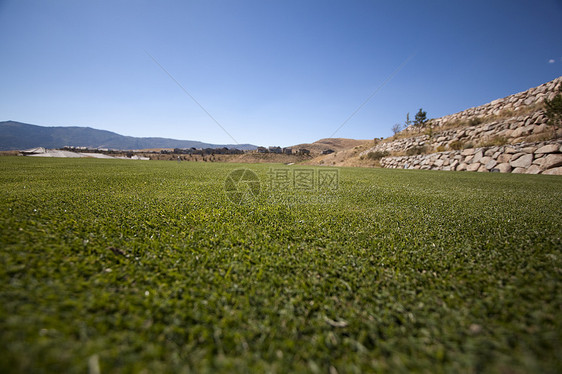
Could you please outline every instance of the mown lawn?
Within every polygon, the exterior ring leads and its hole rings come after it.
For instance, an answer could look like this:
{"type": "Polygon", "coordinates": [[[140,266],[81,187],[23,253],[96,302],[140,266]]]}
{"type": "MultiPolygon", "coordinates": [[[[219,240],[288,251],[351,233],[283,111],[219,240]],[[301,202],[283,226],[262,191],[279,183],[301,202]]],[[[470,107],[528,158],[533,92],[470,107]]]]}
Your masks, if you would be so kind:
{"type": "Polygon", "coordinates": [[[347,373],[352,372],[446,372],[553,373],[562,371],[562,177],[552,176],[339,168],[339,185],[336,191],[311,193],[328,195],[326,201],[292,189],[267,190],[268,165],[247,165],[146,161],[1,157],[0,164],[0,372],[94,372],[98,365],[102,373],[156,372],[275,372],[347,373]],[[244,166],[256,172],[261,182],[261,195],[237,206],[228,200],[223,188],[228,172],[244,166]]]}

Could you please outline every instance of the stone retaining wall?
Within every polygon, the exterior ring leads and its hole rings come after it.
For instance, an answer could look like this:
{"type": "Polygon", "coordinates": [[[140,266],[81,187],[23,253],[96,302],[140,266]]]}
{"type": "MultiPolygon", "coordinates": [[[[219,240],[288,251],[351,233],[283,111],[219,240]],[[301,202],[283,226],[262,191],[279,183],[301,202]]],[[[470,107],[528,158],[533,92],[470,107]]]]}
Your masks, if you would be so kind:
{"type": "Polygon", "coordinates": [[[553,133],[552,128],[546,124],[548,120],[545,114],[544,110],[539,110],[529,115],[518,116],[479,125],[452,129],[438,132],[436,130],[432,135],[422,134],[387,142],[381,142],[372,148],[362,153],[364,157],[370,152],[404,152],[416,147],[427,147],[431,150],[440,147],[451,149],[454,147],[463,148],[461,146],[472,143],[474,147],[482,143],[498,141],[505,143],[513,144],[525,141],[528,137],[543,134],[545,138],[551,138],[553,133]]]}
{"type": "Polygon", "coordinates": [[[552,81],[520,93],[506,97],[478,107],[468,109],[464,111],[432,120],[427,128],[421,130],[415,129],[411,126],[396,137],[390,138],[377,144],[369,150],[362,152],[362,157],[371,152],[408,152],[411,148],[420,147],[426,147],[425,152],[431,152],[441,147],[445,150],[460,149],[467,146],[474,147],[493,144],[515,144],[523,142],[533,142],[551,139],[555,131],[547,124],[548,120],[540,104],[546,99],[552,100],[562,89],[562,76],[552,81]]]}
{"type": "Polygon", "coordinates": [[[441,127],[454,122],[462,121],[480,117],[480,118],[499,115],[503,112],[508,111],[516,112],[523,108],[543,103],[546,99],[551,100],[559,93],[562,86],[562,77],[559,78],[523,92],[518,93],[501,99],[498,99],[484,105],[467,109],[463,111],[432,120],[433,124],[437,127],[441,127]]]}
{"type": "Polygon", "coordinates": [[[562,128],[557,131],[549,124],[542,104],[546,99],[551,100],[562,90],[562,76],[542,85],[481,106],[432,120],[427,128],[420,130],[410,127],[395,137],[377,143],[371,148],[361,153],[361,157],[370,157],[369,153],[382,154],[419,154],[412,156],[398,156],[381,158],[382,167],[445,170],[492,171],[537,174],[562,174],[562,128]]]}
{"type": "Polygon", "coordinates": [[[382,158],[380,162],[384,168],[399,168],[414,169],[491,172],[514,173],[562,175],[562,140],[544,142],[524,143],[513,145],[472,148],[462,150],[442,152],[424,155],[389,157],[382,158]]]}

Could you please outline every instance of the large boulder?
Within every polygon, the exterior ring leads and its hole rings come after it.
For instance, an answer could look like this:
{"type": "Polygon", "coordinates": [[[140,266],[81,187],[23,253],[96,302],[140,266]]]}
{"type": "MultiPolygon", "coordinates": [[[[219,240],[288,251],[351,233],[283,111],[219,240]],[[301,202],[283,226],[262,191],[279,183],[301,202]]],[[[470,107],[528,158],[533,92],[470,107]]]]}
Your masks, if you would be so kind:
{"type": "Polygon", "coordinates": [[[461,163],[454,169],[458,171],[463,171],[467,170],[467,166],[468,166],[467,164],[463,162],[464,163],[461,163]]]}
{"type": "Polygon", "coordinates": [[[498,163],[506,163],[510,161],[511,157],[511,155],[510,154],[502,153],[504,154],[500,154],[497,158],[498,163]]]}
{"type": "Polygon", "coordinates": [[[541,174],[554,175],[562,175],[562,167],[556,167],[558,168],[553,168],[545,171],[541,174]]]}
{"type": "Polygon", "coordinates": [[[511,137],[516,138],[523,136],[528,135],[526,127],[519,127],[512,132],[511,137]]]}
{"type": "Polygon", "coordinates": [[[526,174],[539,174],[541,172],[541,168],[537,165],[533,164],[526,170],[526,174]]]}
{"type": "Polygon", "coordinates": [[[558,152],[559,146],[558,144],[548,144],[541,147],[534,152],[536,154],[550,153],[554,153],[558,152]]]}
{"type": "Polygon", "coordinates": [[[545,157],[542,160],[541,166],[543,170],[549,169],[557,167],[562,166],[562,154],[550,154],[545,157]]]}
{"type": "Polygon", "coordinates": [[[472,160],[472,163],[478,163],[483,156],[483,152],[482,150],[478,150],[480,151],[476,152],[472,160]]]}
{"type": "Polygon", "coordinates": [[[481,164],[485,165],[489,162],[493,160],[493,158],[489,156],[484,156],[486,157],[482,157],[479,161],[481,164]]]}
{"type": "Polygon", "coordinates": [[[493,159],[491,160],[489,160],[485,165],[486,169],[489,170],[493,169],[497,164],[497,161],[493,159]]]}
{"type": "Polygon", "coordinates": [[[515,168],[528,168],[532,163],[533,159],[533,155],[531,154],[525,154],[510,162],[511,166],[515,168]]]}
{"type": "Polygon", "coordinates": [[[511,155],[510,160],[510,161],[514,161],[520,157],[526,154],[522,152],[518,152],[516,153],[511,155]]]}
{"type": "Polygon", "coordinates": [[[521,151],[525,153],[534,153],[537,149],[537,147],[533,146],[529,146],[522,148],[522,150],[521,151]]]}
{"type": "Polygon", "coordinates": [[[480,172],[486,172],[490,171],[485,167],[487,166],[480,164],[480,166],[477,171],[480,172]]]}
{"type": "Polygon", "coordinates": [[[495,167],[502,173],[510,173],[512,170],[512,168],[510,164],[506,162],[507,163],[501,163],[495,167]]]}
{"type": "Polygon", "coordinates": [[[543,133],[544,132],[548,130],[548,125],[543,123],[544,124],[539,124],[534,127],[533,130],[533,134],[543,133]]]}

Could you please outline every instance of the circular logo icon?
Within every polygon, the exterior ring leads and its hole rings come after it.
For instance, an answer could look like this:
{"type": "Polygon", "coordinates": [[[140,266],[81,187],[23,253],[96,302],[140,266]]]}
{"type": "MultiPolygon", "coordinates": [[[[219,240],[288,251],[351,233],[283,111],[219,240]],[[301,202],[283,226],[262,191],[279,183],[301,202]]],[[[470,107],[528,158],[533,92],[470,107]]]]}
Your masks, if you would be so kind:
{"type": "Polygon", "coordinates": [[[229,174],[225,180],[225,193],[229,200],[236,204],[240,204],[248,202],[259,195],[260,191],[260,182],[256,173],[248,169],[236,169],[229,174]]]}

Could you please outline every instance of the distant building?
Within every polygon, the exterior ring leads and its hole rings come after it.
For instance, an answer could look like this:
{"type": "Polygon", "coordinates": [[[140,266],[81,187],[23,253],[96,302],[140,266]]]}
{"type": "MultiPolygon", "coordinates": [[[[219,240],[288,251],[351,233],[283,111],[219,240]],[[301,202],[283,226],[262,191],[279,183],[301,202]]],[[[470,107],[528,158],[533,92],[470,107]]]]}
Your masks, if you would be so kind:
{"type": "Polygon", "coordinates": [[[260,153],[268,153],[268,152],[267,148],[263,147],[261,147],[261,146],[257,148],[257,152],[260,153]]]}
{"type": "Polygon", "coordinates": [[[270,153],[281,154],[282,152],[282,151],[281,147],[277,146],[271,146],[269,147],[269,151],[270,153]]]}
{"type": "Polygon", "coordinates": [[[292,153],[292,148],[286,147],[288,148],[283,148],[282,151],[284,154],[291,155],[292,153]]]}
{"type": "Polygon", "coordinates": [[[310,155],[310,150],[302,148],[303,149],[299,149],[298,154],[301,155],[310,155]]]}

